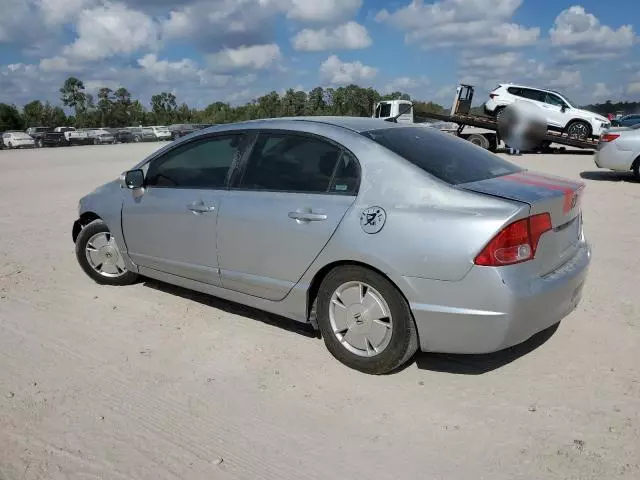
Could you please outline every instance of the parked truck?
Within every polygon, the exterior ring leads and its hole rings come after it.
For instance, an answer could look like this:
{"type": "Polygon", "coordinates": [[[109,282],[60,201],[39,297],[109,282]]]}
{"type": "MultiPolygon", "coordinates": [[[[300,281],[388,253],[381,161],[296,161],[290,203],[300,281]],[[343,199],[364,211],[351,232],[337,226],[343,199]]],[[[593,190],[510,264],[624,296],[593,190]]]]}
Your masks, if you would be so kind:
{"type": "MultiPolygon", "coordinates": [[[[453,103],[449,113],[424,113],[422,117],[414,116],[413,102],[406,100],[399,100],[383,101],[376,104],[373,117],[400,123],[415,123],[427,125],[435,120],[454,123],[458,128],[446,130],[456,135],[491,151],[495,151],[501,142],[498,119],[480,115],[470,114],[474,91],[474,86],[462,84],[457,87],[453,103]]],[[[589,138],[578,138],[566,133],[549,130],[541,138],[539,144],[535,150],[540,151],[548,150],[552,144],[575,147],[585,149],[596,149],[600,140],[589,138]]]]}
{"type": "Polygon", "coordinates": [[[52,131],[46,132],[42,140],[43,146],[51,147],[56,146],[87,145],[93,143],[93,140],[86,131],[79,131],[72,127],[57,127],[52,131]]]}

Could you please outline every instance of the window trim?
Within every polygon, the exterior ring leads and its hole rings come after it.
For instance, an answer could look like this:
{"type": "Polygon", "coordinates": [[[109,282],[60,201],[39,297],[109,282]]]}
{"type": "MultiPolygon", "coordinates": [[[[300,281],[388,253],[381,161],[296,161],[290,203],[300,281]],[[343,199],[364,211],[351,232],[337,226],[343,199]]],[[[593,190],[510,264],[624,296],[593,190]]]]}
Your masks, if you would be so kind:
{"type": "Polygon", "coordinates": [[[360,162],[356,155],[343,145],[331,139],[321,135],[313,133],[295,130],[279,129],[259,128],[248,132],[248,139],[246,147],[240,157],[239,165],[233,176],[229,185],[229,189],[234,191],[257,192],[292,193],[304,195],[325,195],[350,196],[357,197],[360,189],[362,177],[362,170],[360,162]],[[337,161],[326,191],[322,192],[309,192],[293,190],[260,189],[248,188],[239,186],[246,172],[248,162],[254,150],[257,140],[261,134],[280,134],[304,137],[325,142],[339,149],[341,153],[339,159],[346,153],[352,157],[355,162],[357,171],[357,181],[353,192],[348,192],[330,191],[335,179],[336,170],[338,166],[337,161]]]}
{"type": "Polygon", "coordinates": [[[146,166],[144,188],[156,189],[158,188],[180,190],[229,190],[230,180],[238,166],[243,155],[248,145],[246,144],[247,134],[246,130],[229,130],[222,132],[216,132],[205,134],[171,146],[166,150],[160,152],[151,158],[135,167],[135,168],[144,170],[146,166]],[[217,187],[210,186],[206,187],[198,186],[175,186],[147,185],[147,177],[149,169],[152,163],[160,160],[177,150],[187,148],[197,143],[202,143],[220,137],[228,137],[231,136],[240,136],[238,151],[233,160],[226,175],[224,184],[217,187]]]}

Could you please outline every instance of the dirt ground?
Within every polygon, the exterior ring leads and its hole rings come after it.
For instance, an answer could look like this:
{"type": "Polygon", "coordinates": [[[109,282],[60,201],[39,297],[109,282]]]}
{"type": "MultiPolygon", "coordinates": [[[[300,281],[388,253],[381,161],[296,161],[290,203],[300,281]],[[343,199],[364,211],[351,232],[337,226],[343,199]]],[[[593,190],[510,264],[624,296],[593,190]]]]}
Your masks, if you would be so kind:
{"type": "Polygon", "coordinates": [[[512,350],[489,356],[456,356],[419,354],[408,368],[390,376],[374,377],[354,372],[336,362],[306,328],[216,299],[150,281],[123,288],[98,286],[83,273],[75,260],[70,231],[80,197],[139,161],[159,143],[0,152],[0,479],[299,479],[581,479],[639,479],[640,473],[640,185],[627,176],[598,172],[591,155],[572,154],[511,157],[525,167],[585,181],[584,226],[595,253],[581,306],[556,329],[512,350]]]}

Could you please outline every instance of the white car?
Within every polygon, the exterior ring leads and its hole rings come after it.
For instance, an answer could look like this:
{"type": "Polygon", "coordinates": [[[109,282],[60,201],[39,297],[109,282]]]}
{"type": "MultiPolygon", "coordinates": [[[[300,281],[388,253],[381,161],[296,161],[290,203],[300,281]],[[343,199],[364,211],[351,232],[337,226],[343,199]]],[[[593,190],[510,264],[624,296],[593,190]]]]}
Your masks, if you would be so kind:
{"type": "Polygon", "coordinates": [[[152,126],[148,128],[152,129],[154,133],[158,140],[170,140],[172,139],[172,135],[168,127],[164,126],[152,126]]]}
{"type": "Polygon", "coordinates": [[[598,144],[598,149],[594,158],[596,165],[600,168],[623,172],[627,172],[632,171],[638,180],[640,180],[640,122],[630,127],[614,127],[603,133],[598,144]]]}
{"type": "Polygon", "coordinates": [[[2,141],[5,147],[10,148],[30,148],[35,146],[35,141],[32,137],[27,134],[23,132],[7,132],[2,135],[2,141]]]}
{"type": "Polygon", "coordinates": [[[592,112],[576,108],[574,103],[568,100],[566,96],[553,91],[512,84],[501,84],[489,94],[489,99],[484,106],[485,112],[490,115],[498,117],[504,108],[516,102],[527,102],[541,109],[546,120],[549,129],[562,132],[575,137],[587,139],[600,136],[602,132],[611,126],[609,120],[602,116],[592,112]]]}

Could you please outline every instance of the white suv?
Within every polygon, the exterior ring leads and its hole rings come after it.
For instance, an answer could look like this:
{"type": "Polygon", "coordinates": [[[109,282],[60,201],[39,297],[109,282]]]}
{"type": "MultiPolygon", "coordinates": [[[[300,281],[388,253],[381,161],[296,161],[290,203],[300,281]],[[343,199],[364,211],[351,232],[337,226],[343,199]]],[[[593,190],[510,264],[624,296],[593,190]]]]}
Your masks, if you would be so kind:
{"type": "Polygon", "coordinates": [[[567,97],[551,90],[546,90],[519,85],[509,84],[501,84],[489,94],[489,99],[484,106],[485,112],[492,116],[498,117],[503,109],[514,102],[526,102],[542,109],[549,129],[562,132],[578,138],[584,138],[599,137],[602,131],[610,127],[610,122],[604,117],[595,113],[576,108],[574,103],[569,101],[567,97]]]}

